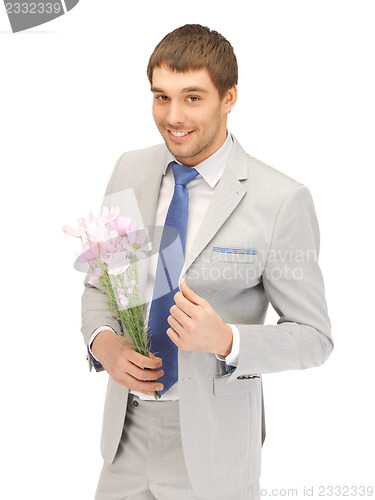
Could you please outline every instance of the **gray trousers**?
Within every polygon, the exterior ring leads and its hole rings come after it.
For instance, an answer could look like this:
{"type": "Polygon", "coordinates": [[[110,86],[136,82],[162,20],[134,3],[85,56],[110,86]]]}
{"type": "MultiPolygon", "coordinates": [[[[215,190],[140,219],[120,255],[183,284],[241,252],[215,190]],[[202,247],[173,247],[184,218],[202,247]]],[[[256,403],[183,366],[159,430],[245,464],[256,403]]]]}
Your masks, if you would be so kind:
{"type": "MultiPolygon", "coordinates": [[[[129,394],[127,410],[121,442],[113,463],[111,465],[103,464],[94,500],[202,500],[194,491],[187,473],[184,459],[180,432],[179,413],[179,401],[145,401],[132,394],[129,394]]],[[[260,494],[259,481],[247,488],[229,495],[212,497],[212,500],[260,500],[260,494]]]]}

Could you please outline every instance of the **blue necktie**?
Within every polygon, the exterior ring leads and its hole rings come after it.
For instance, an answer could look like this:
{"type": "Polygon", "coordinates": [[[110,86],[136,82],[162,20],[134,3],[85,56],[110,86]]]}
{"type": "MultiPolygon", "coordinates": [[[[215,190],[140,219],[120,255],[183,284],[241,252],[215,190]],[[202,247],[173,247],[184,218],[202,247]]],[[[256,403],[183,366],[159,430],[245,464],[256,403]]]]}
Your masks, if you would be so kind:
{"type": "Polygon", "coordinates": [[[174,295],[179,290],[178,281],[184,262],[184,256],[187,222],[189,197],[186,184],[199,174],[194,168],[184,166],[171,161],[175,182],[174,193],[167,214],[161,240],[155,280],[155,284],[148,324],[151,335],[150,342],[150,348],[151,352],[162,359],[164,375],[156,380],[164,385],[164,389],[160,391],[161,396],[178,381],[178,348],[165,332],[170,326],[166,319],[170,314],[170,309],[174,303],[174,295]]]}

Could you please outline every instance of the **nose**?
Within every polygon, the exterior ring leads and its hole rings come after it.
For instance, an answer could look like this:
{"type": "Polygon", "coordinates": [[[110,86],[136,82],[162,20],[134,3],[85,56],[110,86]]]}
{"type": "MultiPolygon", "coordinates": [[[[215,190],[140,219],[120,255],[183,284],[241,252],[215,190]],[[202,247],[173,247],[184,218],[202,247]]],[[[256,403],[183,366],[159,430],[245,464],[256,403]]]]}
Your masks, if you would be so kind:
{"type": "Polygon", "coordinates": [[[185,115],[181,104],[175,101],[175,102],[171,101],[169,107],[167,117],[166,116],[168,123],[172,126],[173,126],[177,127],[183,123],[185,119],[185,115]]]}

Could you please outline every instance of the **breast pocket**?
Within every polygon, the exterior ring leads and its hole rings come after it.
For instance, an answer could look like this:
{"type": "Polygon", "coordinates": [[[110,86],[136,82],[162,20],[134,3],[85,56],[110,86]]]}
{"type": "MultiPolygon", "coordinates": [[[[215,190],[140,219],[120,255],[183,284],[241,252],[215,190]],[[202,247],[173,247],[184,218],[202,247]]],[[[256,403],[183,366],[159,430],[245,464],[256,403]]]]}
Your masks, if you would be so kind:
{"type": "Polygon", "coordinates": [[[254,286],[261,281],[262,267],[261,261],[258,258],[259,254],[257,249],[248,249],[228,247],[218,247],[216,246],[212,248],[210,255],[210,275],[216,278],[216,286],[221,287],[223,291],[230,289],[241,289],[254,286]]]}
{"type": "Polygon", "coordinates": [[[219,262],[239,263],[246,264],[251,264],[257,261],[258,250],[254,249],[249,249],[226,247],[220,247],[214,246],[211,255],[211,260],[219,262]]]}

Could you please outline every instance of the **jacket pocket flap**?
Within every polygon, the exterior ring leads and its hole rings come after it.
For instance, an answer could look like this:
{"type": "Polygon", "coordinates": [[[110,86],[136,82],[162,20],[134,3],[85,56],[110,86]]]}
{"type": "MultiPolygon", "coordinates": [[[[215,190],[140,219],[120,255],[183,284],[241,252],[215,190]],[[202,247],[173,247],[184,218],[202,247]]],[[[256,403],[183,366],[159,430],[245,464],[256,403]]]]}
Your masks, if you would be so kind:
{"type": "Polygon", "coordinates": [[[232,374],[226,374],[228,375],[213,377],[213,392],[216,396],[233,394],[255,391],[260,389],[260,378],[239,379],[235,379],[230,382],[227,381],[232,374]]]}

